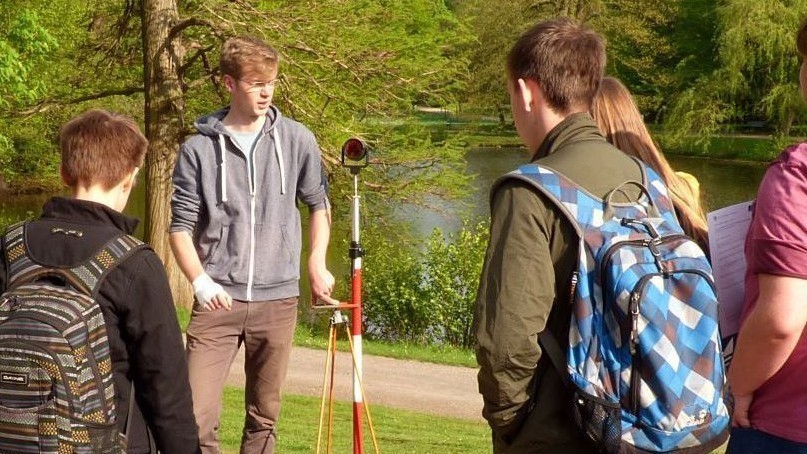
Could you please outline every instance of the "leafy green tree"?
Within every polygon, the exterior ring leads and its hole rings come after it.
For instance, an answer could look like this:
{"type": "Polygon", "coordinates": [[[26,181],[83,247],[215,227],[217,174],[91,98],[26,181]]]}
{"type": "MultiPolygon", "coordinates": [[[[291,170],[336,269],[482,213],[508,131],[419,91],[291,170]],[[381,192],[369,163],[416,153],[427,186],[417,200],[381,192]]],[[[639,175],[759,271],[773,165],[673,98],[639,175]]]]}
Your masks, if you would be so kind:
{"type": "Polygon", "coordinates": [[[669,40],[674,44],[675,54],[670,65],[663,67],[663,70],[674,73],[676,79],[673,93],[677,93],[691,86],[699,78],[715,70],[717,66],[716,48],[713,43],[716,35],[717,0],[680,0],[677,17],[670,30],[669,40]]]}
{"type": "Polygon", "coordinates": [[[515,0],[506,7],[500,7],[495,15],[492,7],[494,3],[475,0],[467,0],[456,4],[457,15],[464,21],[475,36],[474,42],[469,45],[469,53],[474,56],[469,63],[469,71],[473,76],[468,87],[468,95],[465,100],[465,111],[471,109],[497,115],[503,124],[505,120],[505,110],[509,109],[509,99],[504,88],[505,80],[503,72],[507,50],[517,37],[525,18],[520,13],[520,9],[527,2],[515,0]]]}
{"type": "Polygon", "coordinates": [[[43,81],[31,77],[35,64],[41,61],[57,47],[57,43],[47,29],[42,26],[37,13],[29,9],[23,9],[14,16],[9,5],[3,7],[3,19],[0,19],[0,106],[8,108],[13,104],[24,103],[32,100],[42,93],[44,86],[43,81]]]}
{"type": "Polygon", "coordinates": [[[717,53],[719,64],[715,70],[698,79],[692,87],[683,91],[678,97],[666,122],[674,137],[679,139],[688,134],[695,132],[704,137],[717,132],[722,124],[757,119],[763,120],[772,126],[779,135],[788,136],[794,122],[804,109],[798,89],[798,70],[800,63],[795,47],[795,33],[807,5],[806,0],[780,1],[726,0],[717,7],[717,53]]]}
{"type": "MultiPolygon", "coordinates": [[[[0,108],[8,109],[32,100],[44,92],[45,85],[43,80],[34,77],[35,65],[45,59],[57,46],[55,39],[42,24],[36,12],[26,8],[19,10],[12,9],[12,5],[0,6],[0,59],[0,108]]],[[[0,188],[5,188],[6,179],[14,176],[14,161],[20,157],[16,154],[12,137],[4,133],[3,123],[0,119],[0,168],[5,169],[0,175],[0,188]]]]}
{"type": "Polygon", "coordinates": [[[683,2],[679,0],[604,0],[591,19],[591,25],[607,38],[608,67],[607,73],[622,80],[631,90],[640,108],[652,116],[661,108],[676,81],[673,69],[678,60],[675,44],[672,40],[673,30],[683,11],[683,2]]]}
{"type": "Polygon", "coordinates": [[[477,38],[470,52],[477,57],[471,60],[470,71],[473,76],[467,99],[468,103],[485,112],[497,114],[503,122],[509,101],[506,91],[504,73],[506,54],[519,35],[536,22],[559,16],[571,17],[590,25],[606,37],[608,44],[609,73],[624,80],[636,94],[640,106],[646,110],[654,111],[660,108],[675,81],[673,68],[677,61],[676,48],[670,38],[678,17],[684,12],[683,0],[535,0],[495,1],[468,0],[457,5],[457,15],[466,22],[477,38]]]}

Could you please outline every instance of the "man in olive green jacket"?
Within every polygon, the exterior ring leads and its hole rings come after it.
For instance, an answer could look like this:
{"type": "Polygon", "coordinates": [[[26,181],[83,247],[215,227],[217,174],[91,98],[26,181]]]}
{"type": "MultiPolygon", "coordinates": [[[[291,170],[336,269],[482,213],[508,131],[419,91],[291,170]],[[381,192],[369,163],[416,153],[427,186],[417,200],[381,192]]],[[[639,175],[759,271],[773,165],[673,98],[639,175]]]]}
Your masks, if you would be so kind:
{"type": "MultiPolygon", "coordinates": [[[[571,396],[560,376],[538,345],[538,333],[548,330],[561,346],[567,345],[570,316],[570,279],[578,259],[578,238],[572,225],[547,197],[525,182],[507,178],[491,190],[491,219],[490,238],[475,308],[474,331],[477,339],[476,354],[480,368],[478,380],[484,403],[483,414],[492,428],[493,450],[497,453],[588,453],[592,451],[570,415],[571,396]]],[[[567,19],[559,19],[538,24],[523,34],[508,55],[508,88],[516,128],[523,143],[533,154],[532,160],[562,173],[594,195],[602,197],[626,180],[641,180],[641,170],[635,162],[607,142],[587,113],[602,78],[605,64],[605,47],[601,37],[592,31],[567,19]]]]}

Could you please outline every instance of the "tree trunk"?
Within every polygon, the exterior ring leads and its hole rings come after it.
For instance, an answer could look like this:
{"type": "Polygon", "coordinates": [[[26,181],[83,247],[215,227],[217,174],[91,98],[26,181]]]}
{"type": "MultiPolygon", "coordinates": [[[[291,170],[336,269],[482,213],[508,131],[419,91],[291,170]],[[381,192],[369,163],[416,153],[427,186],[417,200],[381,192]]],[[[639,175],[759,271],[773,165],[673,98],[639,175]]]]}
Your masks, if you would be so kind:
{"type": "Polygon", "coordinates": [[[146,240],[154,249],[164,263],[176,304],[189,308],[193,302],[190,285],[179,268],[171,251],[167,232],[170,220],[170,199],[172,191],[171,177],[183,129],[184,103],[183,93],[178,78],[178,69],[184,57],[184,51],[178,39],[167,42],[170,30],[179,20],[176,0],[141,0],[142,33],[144,68],[145,108],[144,112],[146,135],[149,141],[149,151],[146,158],[146,205],[145,234],[146,240]]]}

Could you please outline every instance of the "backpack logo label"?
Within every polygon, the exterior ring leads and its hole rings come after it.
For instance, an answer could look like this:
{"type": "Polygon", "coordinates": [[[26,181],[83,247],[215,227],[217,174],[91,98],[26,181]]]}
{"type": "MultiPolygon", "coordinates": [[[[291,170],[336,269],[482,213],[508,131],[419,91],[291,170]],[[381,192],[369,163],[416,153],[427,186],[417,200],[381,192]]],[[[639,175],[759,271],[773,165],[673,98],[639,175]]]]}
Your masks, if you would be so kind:
{"type": "Polygon", "coordinates": [[[702,409],[695,414],[689,416],[687,426],[692,426],[696,427],[705,424],[709,420],[711,415],[707,409],[702,409]]]}
{"type": "Polygon", "coordinates": [[[29,380],[28,379],[28,375],[26,374],[7,372],[0,372],[0,383],[8,384],[23,385],[27,385],[29,380]]]}

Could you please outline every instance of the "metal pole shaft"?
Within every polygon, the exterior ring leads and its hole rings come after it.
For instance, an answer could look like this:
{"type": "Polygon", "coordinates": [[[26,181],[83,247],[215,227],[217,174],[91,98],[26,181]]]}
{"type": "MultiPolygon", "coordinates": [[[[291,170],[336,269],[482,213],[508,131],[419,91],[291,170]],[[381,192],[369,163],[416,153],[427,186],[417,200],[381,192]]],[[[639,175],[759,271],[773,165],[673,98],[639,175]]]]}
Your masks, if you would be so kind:
{"type": "Polygon", "coordinates": [[[362,281],[362,256],[360,244],[360,218],[359,214],[360,200],[358,193],[358,173],[353,173],[353,179],[354,193],[352,199],[352,242],[351,247],[357,248],[357,253],[352,254],[351,302],[355,306],[352,310],[352,333],[355,356],[355,365],[353,373],[353,423],[354,432],[353,454],[363,454],[362,418],[364,409],[363,405],[361,385],[362,369],[362,297],[361,293],[362,281]]]}

